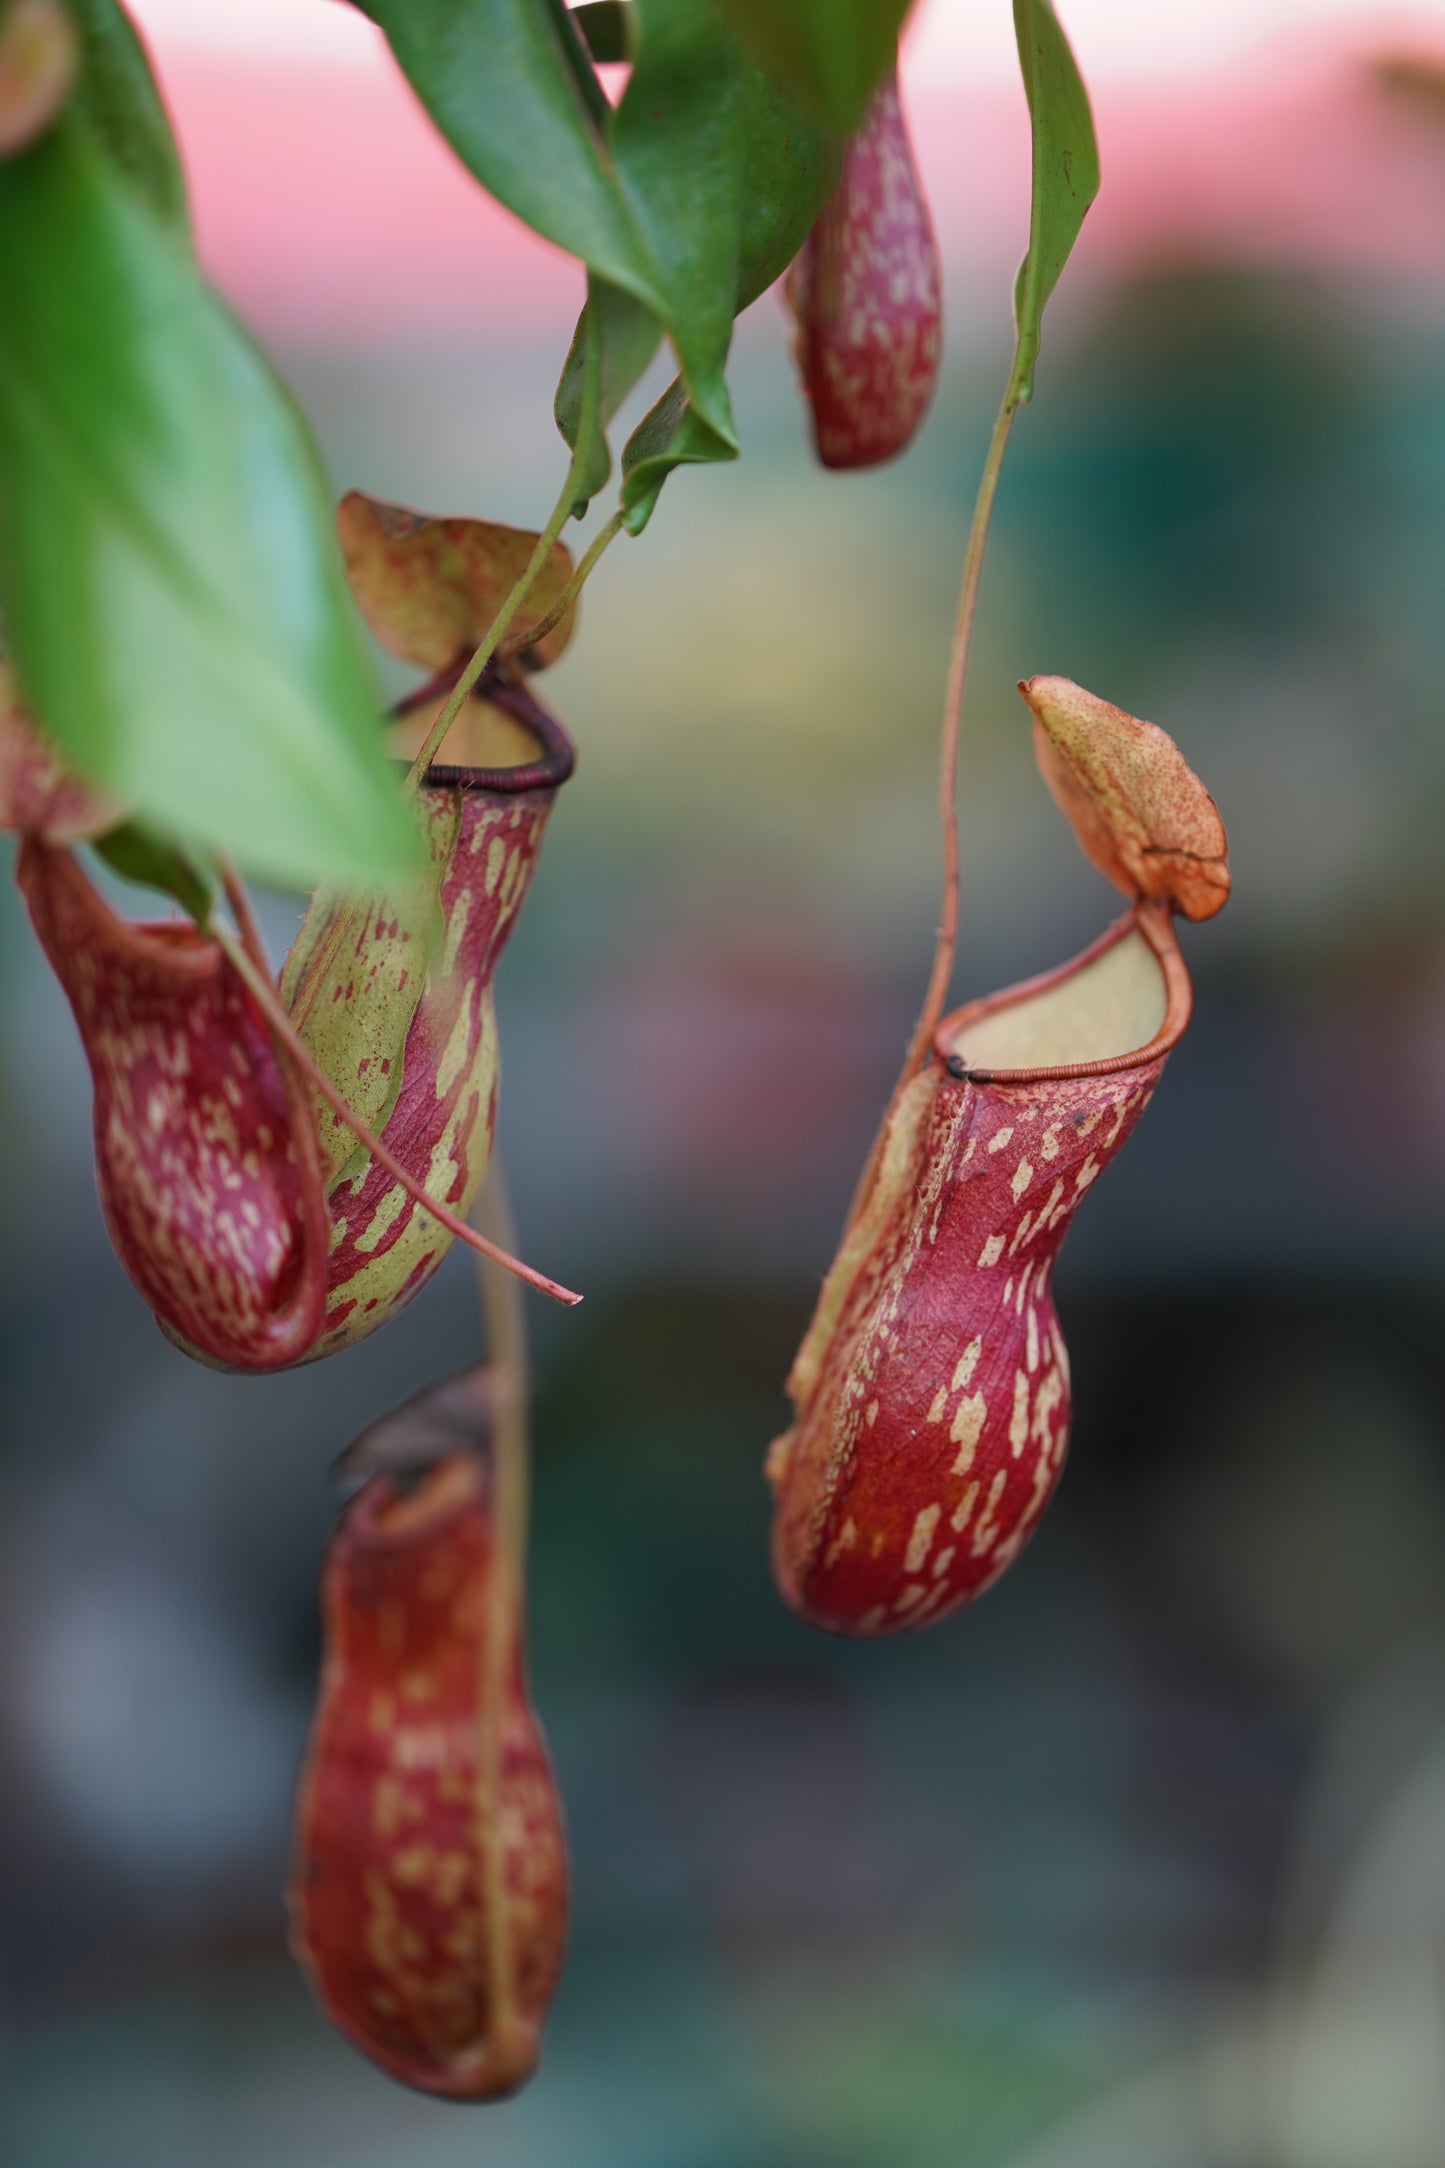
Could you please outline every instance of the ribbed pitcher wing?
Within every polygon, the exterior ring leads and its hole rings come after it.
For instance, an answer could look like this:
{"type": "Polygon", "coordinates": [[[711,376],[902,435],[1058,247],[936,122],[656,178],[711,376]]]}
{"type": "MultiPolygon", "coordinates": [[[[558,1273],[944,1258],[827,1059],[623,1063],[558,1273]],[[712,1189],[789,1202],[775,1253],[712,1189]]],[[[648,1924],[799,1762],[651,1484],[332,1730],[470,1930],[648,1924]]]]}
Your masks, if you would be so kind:
{"type": "Polygon", "coordinates": [[[270,1370],[295,1362],[316,1338],[324,1315],[327,1230],[319,1159],[307,1094],[297,1087],[242,982],[218,945],[184,924],[132,925],[115,916],[70,854],[29,839],[22,848],[17,874],[41,943],[71,1003],[93,1078],[97,1179],[105,1218],[119,1259],[168,1334],[204,1360],[244,1370],[270,1370]]]}
{"type": "Polygon", "coordinates": [[[507,1571],[494,1543],[485,1470],[469,1455],[441,1460],[409,1495],[377,1476],[351,1502],[329,1550],[323,1582],[324,1657],[320,1699],[298,1796],[290,1905],[293,1946],[328,2017],[361,2051],[401,2081],[449,2098],[487,2098],[511,2091],[531,2073],[561,1964],[567,1917],[567,1866],[560,1810],[542,1736],[526,1694],[520,1617],[496,1578],[507,1571]],[[499,1735],[486,1739],[486,1677],[497,1659],[504,1678],[499,1735]],[[499,1621],[510,1646],[494,1647],[499,1621]]]}

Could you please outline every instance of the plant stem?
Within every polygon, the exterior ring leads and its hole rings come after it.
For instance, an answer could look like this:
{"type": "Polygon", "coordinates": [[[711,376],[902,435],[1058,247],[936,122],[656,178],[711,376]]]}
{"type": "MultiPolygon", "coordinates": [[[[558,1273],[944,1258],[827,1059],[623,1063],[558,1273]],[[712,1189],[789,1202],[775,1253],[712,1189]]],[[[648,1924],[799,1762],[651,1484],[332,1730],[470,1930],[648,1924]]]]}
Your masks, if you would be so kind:
{"type": "Polygon", "coordinates": [[[611,542],[623,528],[625,515],[620,509],[598,532],[579,563],[568,586],[542,619],[522,633],[509,636],[500,647],[500,658],[505,660],[534,646],[558,624],[575,602],[599,560],[611,542]]]}
{"type": "MultiPolygon", "coordinates": [[[[499,1545],[513,1567],[519,1598],[525,1583],[525,1559],[529,1510],[529,1374],[524,1302],[518,1278],[501,1268],[489,1254],[478,1255],[478,1279],[488,1358],[495,1380],[493,1411],[493,1461],[494,1505],[499,1545]]],[[[472,1214],[475,1229],[502,1254],[515,1252],[516,1234],[505,1175],[496,1153],[472,1214]]]]}
{"type": "Polygon", "coordinates": [[[564,1305],[573,1306],[583,1298],[495,1246],[446,1207],[429,1196],[420,1180],[408,1171],[350,1106],[303,1044],[265,968],[254,960],[246,945],[222,928],[215,928],[215,937],[257,1003],[280,1050],[315,1092],[327,1103],[376,1162],[413,1200],[455,1238],[564,1305]]]}
{"type": "Polygon", "coordinates": [[[558,501],[526,565],[458,679],[409,769],[406,788],[414,791],[439,750],[455,718],[503,638],[549,558],[576,501],[581,475],[581,459],[575,455],[558,501]]]}
{"type": "Polygon", "coordinates": [[[920,1014],[888,1105],[853,1196],[845,1223],[845,1237],[866,1207],[881,1160],[892,1116],[904,1091],[926,1061],[946,1000],[954,967],[960,911],[960,860],[957,797],[962,708],[981,573],[1002,464],[1016,412],[1024,397],[1025,379],[1016,347],[985,458],[970,525],[951,644],[940,737],[939,798],[943,864],[941,908],[932,968],[920,1014]]]}
{"type": "Polygon", "coordinates": [[[943,861],[942,904],[932,969],[925,997],[900,1077],[900,1087],[923,1065],[941,1017],[954,967],[960,911],[960,860],[957,802],[962,706],[982,567],[997,488],[1012,425],[1024,393],[1016,351],[990,439],[970,527],[953,632],[940,738],[939,795],[943,861]]]}
{"type": "MultiPolygon", "coordinates": [[[[484,1891],[491,2026],[499,2055],[504,2053],[515,2005],[514,1954],[507,1913],[507,1864],[502,1802],[509,1683],[520,1661],[530,1472],[527,1357],[524,1306],[519,1282],[484,1254],[477,1263],[487,1357],[494,1384],[490,1453],[494,1552],[488,1589],[489,1607],[482,1651],[477,1758],[477,1837],[484,1891]]],[[[495,1156],[472,1213],[477,1229],[489,1242],[509,1250],[517,1239],[500,1156],[495,1156]]]]}

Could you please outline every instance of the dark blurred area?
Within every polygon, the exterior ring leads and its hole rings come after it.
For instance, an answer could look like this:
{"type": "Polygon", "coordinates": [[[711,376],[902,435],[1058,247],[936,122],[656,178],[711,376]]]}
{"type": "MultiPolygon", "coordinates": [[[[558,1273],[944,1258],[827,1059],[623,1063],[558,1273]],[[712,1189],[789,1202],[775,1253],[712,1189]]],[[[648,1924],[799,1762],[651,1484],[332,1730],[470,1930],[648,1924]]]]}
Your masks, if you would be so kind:
{"type": "MultiPolygon", "coordinates": [[[[1136,1140],[1084,1211],[1057,1275],[1078,1407],[1067,1480],[1036,1542],[976,1611],[909,1640],[835,1644],[792,1621],[769,1587],[761,1453],[786,1416],[781,1387],[921,991],[936,906],[932,755],[961,535],[1005,354],[962,339],[922,445],[896,468],[844,481],[811,468],[772,301],[740,331],[741,465],[672,483],[649,534],[604,561],[571,653],[546,684],[580,750],[499,988],[505,1063],[502,1136],[528,1257],[588,1292],[576,1316],[532,1310],[539,1380],[532,1665],[575,1846],[576,1924],[541,2076],[514,2105],[464,2113],[401,2093],[325,2031],[283,1949],[288,1797],[315,1681],[317,1560],[335,1507],[327,1463],[372,1415],[477,1354],[474,1285],[463,1260],[377,1341],[292,1378],[232,1381],[188,1364],[155,1333],[99,1226],[82,1056],[12,892],[0,902],[0,1507],[0,2156],[17,2167],[452,2168],[1437,2168],[1445,2158],[1445,1287],[1445,729],[1445,310],[1409,285],[1188,255],[1139,262],[1062,307],[1005,475],[964,741],[965,935],[958,998],[1061,961],[1113,915],[1033,770],[1016,678],[1056,670],[1170,729],[1217,797],[1230,831],[1236,892],[1222,920],[1188,933],[1197,1017],[1136,1140]]],[[[556,488],[546,393],[556,356],[513,347],[283,354],[339,484],[526,521],[556,488]]],[[[266,922],[279,953],[296,907],[274,898],[266,922]]]]}

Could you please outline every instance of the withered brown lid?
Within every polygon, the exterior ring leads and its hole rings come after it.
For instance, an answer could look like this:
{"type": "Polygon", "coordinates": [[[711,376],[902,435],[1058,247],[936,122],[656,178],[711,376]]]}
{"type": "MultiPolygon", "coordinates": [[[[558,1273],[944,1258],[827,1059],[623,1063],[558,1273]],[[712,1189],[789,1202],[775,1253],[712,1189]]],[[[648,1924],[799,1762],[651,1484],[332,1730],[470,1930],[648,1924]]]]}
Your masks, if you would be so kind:
{"type": "Polygon", "coordinates": [[[1037,676],[1018,685],[1034,717],[1035,749],[1044,778],[1091,862],[1128,896],[1165,899],[1192,921],[1209,918],[1225,905],[1231,886],[1225,830],[1213,800],[1168,734],[1154,724],[1131,715],[1061,677],[1037,676]]]}

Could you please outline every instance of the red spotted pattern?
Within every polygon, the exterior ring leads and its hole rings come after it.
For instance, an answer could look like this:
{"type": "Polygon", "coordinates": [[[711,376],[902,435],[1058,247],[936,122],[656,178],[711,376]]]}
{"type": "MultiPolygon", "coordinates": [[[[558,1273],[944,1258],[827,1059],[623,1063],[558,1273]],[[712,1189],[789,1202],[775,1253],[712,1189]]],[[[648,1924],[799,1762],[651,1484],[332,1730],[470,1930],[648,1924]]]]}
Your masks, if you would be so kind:
{"type": "MultiPolygon", "coordinates": [[[[464,1212],[489,1161],[496,1116],[496,1078],[483,1096],[473,1074],[483,1033],[492,1029],[491,978],[525,897],[555,793],[553,786],[502,794],[478,785],[468,771],[432,770],[425,792],[435,816],[445,800],[454,804],[458,833],[440,885],[444,940],[431,968],[403,1049],[401,1087],[380,1134],[382,1143],[418,1178],[426,1181],[440,1147],[446,1177],[433,1191],[439,1201],[464,1212]]],[[[362,1180],[348,1174],[333,1186],[328,1202],[335,1232],[329,1266],[326,1332],[314,1352],[319,1356],[355,1339],[391,1315],[427,1283],[450,1247],[452,1238],[374,1162],[367,1161],[362,1180]],[[409,1265],[400,1285],[383,1298],[374,1292],[378,1267],[410,1237],[415,1238],[418,1215],[424,1223],[424,1249],[409,1265]]],[[[328,1111],[322,1120],[335,1130],[341,1119],[328,1111]]]]}
{"type": "Polygon", "coordinates": [[[942,317],[941,274],[934,234],[913,160],[895,77],[880,86],[862,129],[848,147],[839,184],[790,271],[785,291],[795,319],[795,353],[811,409],[817,453],[824,466],[840,469],[866,467],[891,459],[910,443],[930,403],[938,373],[942,317]]]}
{"type": "Polygon", "coordinates": [[[324,1316],[327,1226],[309,1094],[297,1089],[238,975],[217,944],[182,924],[134,925],[114,915],[69,853],[30,839],[22,847],[17,874],[42,946],[71,1003],[93,1077],[96,1162],[102,1207],[116,1252],[136,1287],[168,1330],[210,1361],[260,1371],[296,1361],[316,1339],[324,1316]]]}
{"type": "Polygon", "coordinates": [[[457,1455],[437,1463],[413,1493],[375,1477],[348,1507],[328,1554],[323,1586],[325,1649],[320,1701],[298,1799],[291,1905],[293,1944],[328,2017],[360,2050],[393,2076],[434,2094],[480,2099],[511,2091],[531,2073],[562,1960],[567,1911],[567,1867],[560,1809],[540,1730],[526,1694],[520,1618],[494,1541],[485,1471],[478,1460],[457,1455]]]}
{"type": "MultiPolygon", "coordinates": [[[[1013,1081],[953,1076],[937,1062],[906,1089],[790,1382],[797,1417],[768,1458],[775,1499],[773,1569],[786,1601],[813,1624],[842,1634],[879,1635],[929,1624],[980,1594],[1006,1569],[1035,1529],[1060,1476],[1070,1428],[1069,1364],[1051,1289],[1054,1260],[1079,1204],[1131,1135],[1168,1058],[1163,1041],[1101,1075],[1040,1072],[1013,1081]]],[[[974,1013],[999,1006],[1005,995],[945,1022],[940,1045],[974,1013]]],[[[1065,971],[1086,963],[1133,923],[1132,915],[1065,971]]],[[[1168,1043],[1187,1021],[1187,990],[1168,1043]]]]}

